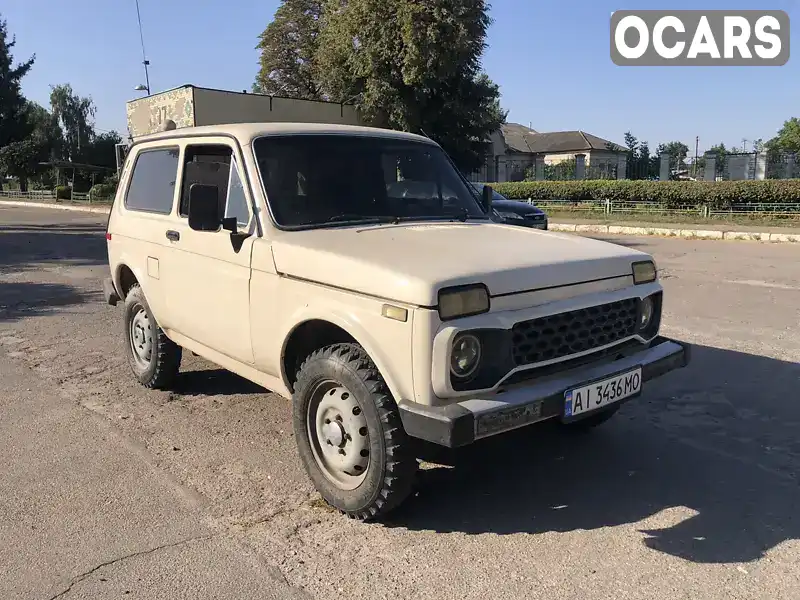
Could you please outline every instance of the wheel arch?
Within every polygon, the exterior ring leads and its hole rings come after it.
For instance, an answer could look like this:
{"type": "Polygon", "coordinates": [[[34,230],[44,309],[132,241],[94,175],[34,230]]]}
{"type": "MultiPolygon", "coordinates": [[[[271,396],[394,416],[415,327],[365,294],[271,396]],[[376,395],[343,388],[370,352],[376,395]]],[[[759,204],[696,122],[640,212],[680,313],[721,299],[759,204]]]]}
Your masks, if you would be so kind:
{"type": "Polygon", "coordinates": [[[311,352],[334,343],[355,343],[361,346],[374,363],[396,401],[402,400],[400,389],[389,367],[388,360],[379,350],[379,344],[367,331],[352,321],[339,315],[329,314],[324,316],[308,316],[294,326],[284,337],[280,357],[282,378],[288,390],[292,393],[295,381],[294,368],[298,361],[302,362],[311,352]]]}
{"type": "Polygon", "coordinates": [[[142,278],[128,264],[121,262],[116,268],[114,275],[114,284],[121,299],[124,300],[131,288],[136,284],[142,285],[142,278]]]}

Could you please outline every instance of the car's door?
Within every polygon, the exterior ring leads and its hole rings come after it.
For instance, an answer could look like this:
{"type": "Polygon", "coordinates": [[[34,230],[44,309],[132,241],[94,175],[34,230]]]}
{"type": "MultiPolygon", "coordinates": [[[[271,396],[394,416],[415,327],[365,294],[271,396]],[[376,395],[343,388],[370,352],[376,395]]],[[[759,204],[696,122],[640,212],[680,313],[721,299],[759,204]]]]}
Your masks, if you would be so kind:
{"type": "Polygon", "coordinates": [[[176,196],[176,184],[178,177],[180,149],[179,145],[168,142],[145,144],[137,147],[131,161],[126,164],[120,183],[124,188],[124,201],[116,203],[112,208],[113,212],[109,217],[109,232],[112,237],[109,241],[109,252],[113,253],[114,263],[123,264],[132,269],[159,324],[168,317],[166,303],[166,292],[160,272],[161,262],[169,248],[163,232],[172,225],[176,196]]]}
{"type": "Polygon", "coordinates": [[[185,140],[182,154],[179,199],[174,226],[165,230],[163,234],[169,242],[164,279],[170,315],[170,328],[199,343],[248,365],[254,363],[251,339],[249,296],[252,246],[257,232],[252,199],[242,166],[243,162],[237,143],[226,137],[205,137],[185,140]],[[225,217],[237,217],[238,232],[250,234],[242,240],[223,228],[213,232],[192,230],[188,223],[189,188],[195,183],[217,185],[221,212],[225,217]]]}

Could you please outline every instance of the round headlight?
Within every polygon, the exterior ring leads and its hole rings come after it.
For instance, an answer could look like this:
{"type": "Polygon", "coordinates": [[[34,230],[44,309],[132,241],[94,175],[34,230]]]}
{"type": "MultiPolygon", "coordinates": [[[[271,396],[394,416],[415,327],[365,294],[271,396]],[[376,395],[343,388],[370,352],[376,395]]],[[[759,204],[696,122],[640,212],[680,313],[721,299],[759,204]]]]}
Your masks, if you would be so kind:
{"type": "Polygon", "coordinates": [[[641,302],[641,307],[639,319],[639,329],[645,329],[650,323],[652,319],[654,310],[654,306],[652,298],[646,296],[641,302]]]}
{"type": "Polygon", "coordinates": [[[481,346],[480,342],[476,336],[469,334],[458,335],[453,344],[450,360],[450,370],[457,378],[465,378],[471,376],[477,369],[479,365],[481,356],[481,346]]]}

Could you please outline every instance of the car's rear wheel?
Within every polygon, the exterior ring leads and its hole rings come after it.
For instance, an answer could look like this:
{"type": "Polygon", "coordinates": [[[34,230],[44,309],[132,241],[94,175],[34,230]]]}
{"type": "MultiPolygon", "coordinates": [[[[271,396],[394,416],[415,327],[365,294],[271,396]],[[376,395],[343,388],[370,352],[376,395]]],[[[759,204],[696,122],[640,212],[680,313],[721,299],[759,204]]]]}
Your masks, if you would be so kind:
{"type": "Polygon", "coordinates": [[[293,423],[299,454],[304,467],[315,487],[327,503],[351,517],[366,520],[379,518],[401,504],[410,493],[417,467],[411,441],[403,429],[396,404],[375,365],[363,349],[358,344],[334,344],[310,354],[299,369],[293,395],[293,423]]]}
{"type": "Polygon", "coordinates": [[[182,353],[182,348],[168,338],[158,325],[147,302],[141,287],[137,283],[129,291],[125,298],[123,319],[128,360],[135,377],[145,387],[162,389],[170,386],[179,372],[182,353]]]}

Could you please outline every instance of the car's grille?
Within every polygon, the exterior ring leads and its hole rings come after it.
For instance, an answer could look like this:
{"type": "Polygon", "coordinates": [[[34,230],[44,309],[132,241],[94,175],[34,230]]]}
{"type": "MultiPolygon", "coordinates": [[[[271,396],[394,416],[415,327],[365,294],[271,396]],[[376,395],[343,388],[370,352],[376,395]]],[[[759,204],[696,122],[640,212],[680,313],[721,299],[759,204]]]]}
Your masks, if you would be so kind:
{"type": "Polygon", "coordinates": [[[512,329],[513,357],[517,366],[525,365],[562,358],[617,342],[633,335],[636,329],[638,309],[638,300],[633,298],[516,323],[512,329]]]}

